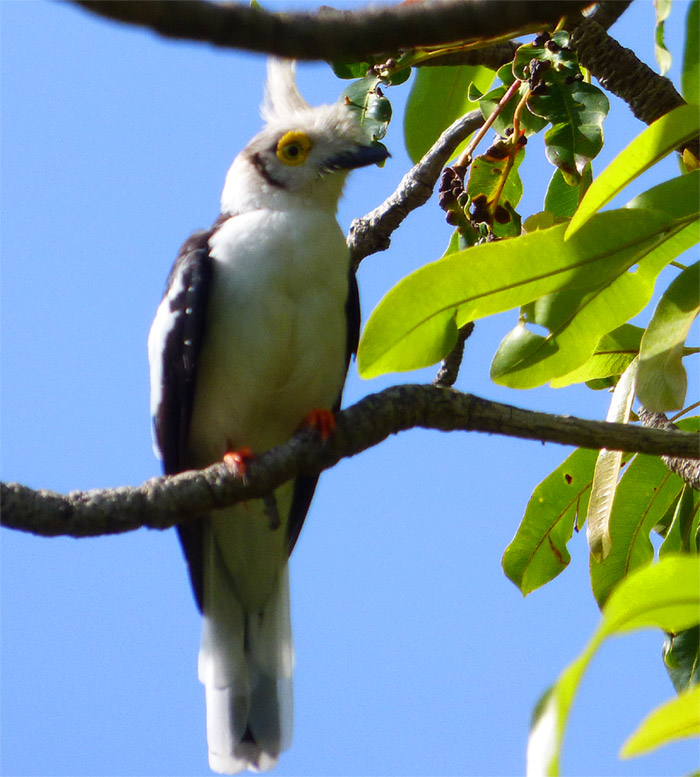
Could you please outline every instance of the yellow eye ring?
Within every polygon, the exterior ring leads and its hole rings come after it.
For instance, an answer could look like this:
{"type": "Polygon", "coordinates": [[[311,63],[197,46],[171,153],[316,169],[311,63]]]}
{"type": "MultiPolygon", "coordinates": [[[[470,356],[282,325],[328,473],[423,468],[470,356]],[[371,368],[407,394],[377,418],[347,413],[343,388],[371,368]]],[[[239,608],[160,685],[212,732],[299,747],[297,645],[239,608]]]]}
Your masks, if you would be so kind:
{"type": "Polygon", "coordinates": [[[280,161],[289,166],[297,166],[303,164],[306,160],[313,144],[311,140],[305,133],[298,131],[291,131],[284,134],[278,142],[276,150],[276,154],[280,161]]]}

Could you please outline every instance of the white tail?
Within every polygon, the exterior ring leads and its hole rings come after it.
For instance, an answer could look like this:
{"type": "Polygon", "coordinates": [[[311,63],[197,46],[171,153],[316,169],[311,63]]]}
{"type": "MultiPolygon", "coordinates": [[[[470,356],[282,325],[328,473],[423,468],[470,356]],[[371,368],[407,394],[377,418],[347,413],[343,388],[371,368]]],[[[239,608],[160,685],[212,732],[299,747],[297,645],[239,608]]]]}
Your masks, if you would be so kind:
{"type": "Polygon", "coordinates": [[[290,746],[292,731],[292,676],[294,663],[289,606],[288,566],[281,569],[276,587],[262,609],[245,612],[211,532],[207,532],[205,566],[204,606],[202,640],[199,657],[199,677],[206,690],[207,730],[210,768],[219,773],[234,774],[244,770],[265,771],[274,767],[281,752],[290,746]]]}

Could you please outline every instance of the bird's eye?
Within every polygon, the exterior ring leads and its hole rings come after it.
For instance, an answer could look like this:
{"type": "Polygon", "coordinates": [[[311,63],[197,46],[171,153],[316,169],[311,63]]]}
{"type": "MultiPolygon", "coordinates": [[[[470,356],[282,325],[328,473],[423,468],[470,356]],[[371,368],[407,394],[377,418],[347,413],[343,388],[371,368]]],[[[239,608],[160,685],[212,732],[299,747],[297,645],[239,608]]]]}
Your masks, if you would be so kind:
{"type": "Polygon", "coordinates": [[[284,134],[277,144],[276,152],[277,156],[284,164],[292,166],[298,166],[305,162],[312,147],[312,141],[305,133],[297,131],[292,131],[284,134]]]}

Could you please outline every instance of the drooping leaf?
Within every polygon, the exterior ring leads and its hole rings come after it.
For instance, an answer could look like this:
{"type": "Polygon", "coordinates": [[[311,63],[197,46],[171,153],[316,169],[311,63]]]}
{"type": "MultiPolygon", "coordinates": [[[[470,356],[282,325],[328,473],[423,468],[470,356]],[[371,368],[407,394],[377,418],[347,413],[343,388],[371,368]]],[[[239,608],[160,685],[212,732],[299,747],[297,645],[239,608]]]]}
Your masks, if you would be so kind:
{"type": "Polygon", "coordinates": [[[603,143],[602,125],[609,109],[609,100],[599,88],[582,80],[572,79],[566,70],[549,69],[542,77],[546,91],[532,96],[527,102],[533,113],[549,121],[553,125],[545,134],[545,149],[548,160],[560,170],[567,183],[578,184],[586,166],[601,150],[603,143]]]}
{"type": "Polygon", "coordinates": [[[493,80],[494,72],[486,67],[458,66],[454,67],[418,67],[406,108],[404,123],[404,135],[407,152],[414,163],[418,162],[434,143],[443,131],[460,116],[477,107],[476,103],[470,101],[468,93],[470,83],[474,82],[480,89],[487,89],[493,80]]]}
{"type": "Polygon", "coordinates": [[[603,335],[590,359],[578,369],[552,380],[550,384],[554,389],[577,383],[621,375],[638,354],[642,336],[644,332],[642,328],[629,324],[624,324],[613,331],[603,335]]]}
{"type": "Polygon", "coordinates": [[[629,144],[591,184],[569,225],[566,235],[567,241],[595,213],[608,202],[629,183],[684,142],[696,135],[700,129],[700,121],[697,108],[691,105],[683,105],[669,112],[648,127],[629,144]]]}
{"type": "Polygon", "coordinates": [[[640,253],[647,252],[672,226],[672,221],[661,213],[622,209],[600,214],[574,239],[563,242],[564,225],[536,231],[514,239],[482,244],[429,264],[403,279],[381,301],[368,320],[359,350],[358,365],[363,378],[373,377],[384,372],[408,370],[430,365],[440,360],[456,342],[456,325],[522,305],[563,288],[588,288],[599,286],[633,265],[640,253]]]}
{"type": "Polygon", "coordinates": [[[592,180],[592,169],[590,164],[585,167],[580,183],[572,185],[567,183],[559,168],[555,169],[546,192],[544,203],[545,210],[551,212],[557,221],[571,218],[592,180]]]}
{"type": "Polygon", "coordinates": [[[571,538],[578,515],[586,513],[597,451],[578,448],[534,489],[519,527],[514,538],[504,552],[502,566],[506,575],[525,595],[548,582],[565,569],[571,559],[566,545],[571,538]]]}
{"type": "Polygon", "coordinates": [[[700,558],[684,555],[668,556],[657,563],[634,572],[622,581],[609,598],[604,608],[601,624],[580,656],[565,669],[555,684],[541,701],[531,729],[528,745],[527,762],[527,777],[540,777],[559,774],[559,763],[562,743],[568,716],[582,677],[597,649],[607,636],[643,628],[655,627],[674,633],[693,627],[700,621],[700,588],[697,582],[700,575],[700,558]]]}
{"type": "Polygon", "coordinates": [[[364,128],[369,138],[373,141],[381,140],[385,135],[392,116],[391,102],[384,96],[381,87],[381,80],[377,77],[371,76],[351,82],[341,95],[347,105],[358,112],[360,123],[364,128]]]}
{"type": "Polygon", "coordinates": [[[570,373],[585,363],[593,354],[600,337],[618,327],[641,311],[650,301],[657,275],[668,263],[698,240],[700,235],[694,225],[690,226],[654,247],[645,256],[641,251],[637,258],[637,270],[621,269],[617,276],[591,290],[567,289],[544,296],[523,308],[519,325],[504,338],[494,358],[491,368],[491,378],[497,383],[514,388],[531,388],[570,373]],[[528,325],[536,325],[549,331],[543,336],[528,329],[528,325]]]}
{"type": "Polygon", "coordinates": [[[672,62],[672,57],[665,44],[664,33],[665,21],[671,10],[672,0],[654,0],[656,15],[656,21],[654,39],[655,56],[659,67],[660,74],[663,75],[669,70],[672,62]]]}
{"type": "Polygon", "coordinates": [[[682,362],[685,341],[693,322],[700,312],[700,263],[697,262],[681,272],[668,288],[659,302],[641,342],[639,375],[637,393],[641,403],[652,412],[662,412],[683,407],[687,388],[687,374],[682,362]]]}
{"type": "Polygon", "coordinates": [[[682,70],[681,81],[683,96],[687,103],[698,105],[700,102],[700,0],[694,0],[689,4],[686,25],[686,37],[682,70]]]}
{"type": "MultiPolygon", "coordinates": [[[[587,538],[591,556],[595,561],[602,561],[608,554],[611,547],[610,518],[622,461],[622,451],[604,449],[599,452],[593,479],[587,517],[587,538]]],[[[606,420],[610,422],[628,423],[635,391],[637,365],[637,361],[633,361],[623,374],[615,388],[606,420]]]]}
{"type": "Polygon", "coordinates": [[[653,710],[642,722],[635,732],[628,738],[621,749],[620,756],[624,758],[641,755],[652,751],[661,746],[680,739],[697,736],[700,732],[700,686],[695,686],[653,710]]]}
{"type": "Polygon", "coordinates": [[[655,553],[650,538],[650,533],[670,506],[677,500],[684,485],[681,478],[670,471],[660,457],[640,454],[629,464],[616,489],[607,525],[610,545],[608,554],[598,561],[591,555],[590,564],[591,586],[598,605],[602,607],[615,586],[633,570],[651,563],[655,553]]]}
{"type": "Polygon", "coordinates": [[[667,671],[677,693],[687,689],[693,685],[700,683],[700,627],[696,626],[674,635],[668,635],[664,645],[664,661],[667,671]]]}
{"type": "Polygon", "coordinates": [[[669,510],[670,518],[664,517],[662,521],[669,520],[662,545],[659,549],[659,557],[669,553],[688,552],[698,552],[695,540],[698,526],[700,502],[700,493],[686,484],[683,488],[679,497],[669,510]]]}

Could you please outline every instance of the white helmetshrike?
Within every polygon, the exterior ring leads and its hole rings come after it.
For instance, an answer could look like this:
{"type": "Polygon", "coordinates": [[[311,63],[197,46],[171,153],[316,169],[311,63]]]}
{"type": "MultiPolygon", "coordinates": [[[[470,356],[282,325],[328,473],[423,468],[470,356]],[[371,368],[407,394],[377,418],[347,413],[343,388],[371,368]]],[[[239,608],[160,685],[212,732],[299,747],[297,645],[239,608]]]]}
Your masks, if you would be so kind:
{"type": "MultiPolygon", "coordinates": [[[[149,335],[148,347],[151,377],[151,404],[155,447],[167,474],[210,465],[233,451],[261,452],[288,439],[312,410],[337,410],[351,354],[356,350],[359,328],[359,299],[344,236],[335,217],[347,170],[385,160],[386,148],[369,141],[354,112],[343,103],[311,108],[298,93],[291,63],[274,60],[268,66],[267,96],[262,108],[266,126],[235,159],[227,175],[221,199],[221,215],[209,230],[198,232],[185,242],[175,263],[149,335]]],[[[196,599],[204,617],[198,674],[206,689],[207,733],[210,768],[221,773],[271,769],[291,742],[293,645],[291,636],[287,563],[311,501],[318,477],[301,476],[277,489],[273,500],[257,500],[213,512],[178,527],[196,599]]]]}

